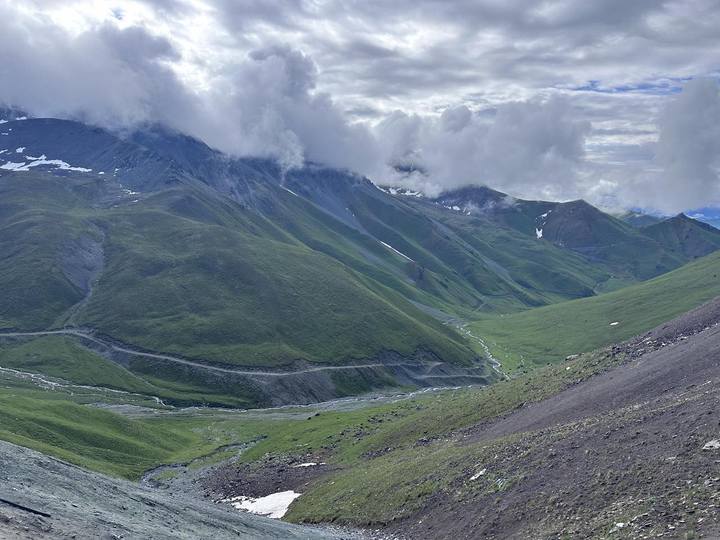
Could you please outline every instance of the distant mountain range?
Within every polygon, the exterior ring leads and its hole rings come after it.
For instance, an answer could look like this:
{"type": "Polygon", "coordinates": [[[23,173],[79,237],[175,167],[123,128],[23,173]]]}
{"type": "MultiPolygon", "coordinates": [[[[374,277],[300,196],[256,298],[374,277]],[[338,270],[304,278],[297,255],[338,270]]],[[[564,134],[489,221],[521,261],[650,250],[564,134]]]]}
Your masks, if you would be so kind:
{"type": "MultiPolygon", "coordinates": [[[[305,379],[307,401],[401,384],[430,385],[493,381],[498,375],[484,359],[484,349],[461,329],[463,321],[493,313],[507,313],[595,294],[662,274],[720,248],[720,231],[685,216],[633,226],[582,201],[561,203],[519,200],[485,187],[468,187],[431,198],[388,187],[380,188],[364,177],[312,163],[286,172],[270,159],[230,158],[191,138],[156,127],[121,137],[99,128],[65,120],[7,118],[0,126],[0,271],[0,328],[28,331],[76,327],[139,350],[165,353],[211,366],[305,372],[323,367],[322,379],[305,379]]],[[[128,368],[167,384],[216,392],[216,379],[201,382],[196,370],[134,358],[128,368]]],[[[238,391],[250,403],[282,402],[281,389],[253,378],[238,391]]]]}

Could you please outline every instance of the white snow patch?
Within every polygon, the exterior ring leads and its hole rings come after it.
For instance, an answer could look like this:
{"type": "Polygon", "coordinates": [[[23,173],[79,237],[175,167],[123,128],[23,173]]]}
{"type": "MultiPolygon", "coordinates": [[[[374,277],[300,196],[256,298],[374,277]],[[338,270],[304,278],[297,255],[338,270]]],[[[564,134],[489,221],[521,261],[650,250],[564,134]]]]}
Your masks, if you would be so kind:
{"type": "Polygon", "coordinates": [[[620,324],[619,321],[615,321],[610,323],[610,326],[616,326],[620,324]]]}
{"type": "Polygon", "coordinates": [[[299,197],[299,195],[293,191],[288,188],[284,186],[281,186],[281,188],[288,192],[297,197],[299,197]]]}
{"type": "Polygon", "coordinates": [[[712,439],[714,440],[709,441],[703,446],[702,450],[720,450],[720,440],[716,439],[712,439]]]}
{"type": "Polygon", "coordinates": [[[264,497],[256,498],[241,496],[223,500],[220,502],[227,502],[237,509],[245,511],[254,514],[264,516],[275,519],[279,519],[284,516],[292,502],[302,494],[290,490],[276,493],[264,497]]]}
{"type": "Polygon", "coordinates": [[[613,527],[610,531],[610,534],[614,533],[622,529],[626,526],[626,523],[622,522],[616,522],[613,527]]]}
{"type": "Polygon", "coordinates": [[[456,211],[460,211],[460,207],[455,205],[456,206],[452,206],[452,210],[456,211]]]}
{"type": "Polygon", "coordinates": [[[0,165],[0,169],[17,171],[28,170],[23,168],[26,165],[24,161],[19,163],[9,161],[4,164],[0,165]]]}
{"type": "Polygon", "coordinates": [[[20,154],[24,152],[26,147],[19,147],[16,149],[16,153],[20,154]]]}
{"type": "Polygon", "coordinates": [[[0,119],[0,124],[8,123],[8,120],[2,119],[0,119]]]}
{"type": "Polygon", "coordinates": [[[376,186],[377,188],[386,193],[393,195],[410,196],[420,198],[425,197],[421,192],[395,187],[386,187],[376,186]]]}
{"type": "Polygon", "coordinates": [[[7,149],[2,149],[4,150],[0,150],[0,155],[1,155],[7,152],[7,149]]]}
{"type": "Polygon", "coordinates": [[[540,229],[536,228],[535,231],[537,239],[542,239],[543,237],[543,229],[540,229]]]}
{"type": "Polygon", "coordinates": [[[482,470],[473,475],[470,479],[472,481],[476,480],[482,476],[483,476],[486,474],[487,470],[488,469],[484,468],[482,470]]]}
{"type": "Polygon", "coordinates": [[[32,161],[40,160],[44,160],[47,159],[45,154],[44,156],[44,154],[38,157],[34,157],[27,155],[26,154],[25,159],[32,161]]]}
{"type": "Polygon", "coordinates": [[[99,175],[103,175],[106,173],[103,171],[98,172],[99,175]]]}
{"type": "Polygon", "coordinates": [[[296,468],[312,467],[324,465],[327,463],[323,462],[306,462],[308,463],[303,463],[294,465],[291,467],[296,468]]]}
{"type": "Polygon", "coordinates": [[[9,162],[0,167],[1,168],[17,171],[28,171],[32,168],[42,165],[54,166],[61,170],[65,170],[81,172],[91,172],[92,169],[71,166],[70,164],[61,160],[49,160],[45,158],[47,157],[43,155],[37,158],[35,158],[26,156],[27,159],[32,160],[27,163],[15,163],[9,162]]]}
{"type": "Polygon", "coordinates": [[[381,244],[388,248],[409,261],[414,262],[416,262],[415,261],[390,245],[382,241],[379,241],[381,244]]]}

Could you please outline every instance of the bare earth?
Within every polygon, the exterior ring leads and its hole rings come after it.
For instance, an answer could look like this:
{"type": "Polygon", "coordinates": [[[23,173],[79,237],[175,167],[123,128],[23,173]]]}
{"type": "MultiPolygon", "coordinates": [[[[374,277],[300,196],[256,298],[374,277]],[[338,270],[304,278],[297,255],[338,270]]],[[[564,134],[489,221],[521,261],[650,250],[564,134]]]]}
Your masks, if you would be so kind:
{"type": "Polygon", "coordinates": [[[410,538],[720,538],[720,443],[717,449],[712,442],[720,438],[720,302],[716,300],[609,351],[626,359],[619,367],[578,384],[550,398],[456,434],[456,443],[474,450],[489,448],[487,463],[479,463],[454,483],[460,498],[438,493],[418,514],[391,527],[410,538]],[[482,476],[471,479],[481,469],[487,470],[482,476]]]}

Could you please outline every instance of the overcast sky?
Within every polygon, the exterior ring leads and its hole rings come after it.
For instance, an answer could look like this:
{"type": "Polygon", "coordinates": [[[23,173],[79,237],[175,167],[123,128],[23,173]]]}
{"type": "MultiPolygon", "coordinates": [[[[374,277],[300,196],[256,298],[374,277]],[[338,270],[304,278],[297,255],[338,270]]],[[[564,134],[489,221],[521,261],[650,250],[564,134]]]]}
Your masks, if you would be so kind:
{"type": "Polygon", "coordinates": [[[406,185],[432,194],[468,183],[486,184],[520,197],[567,200],[581,197],[609,208],[639,207],[668,213],[720,205],[720,0],[349,0],[345,1],[265,0],[0,0],[0,101],[23,108],[32,114],[79,118],[112,128],[130,128],[157,121],[205,140],[210,145],[235,155],[271,155],[290,167],[312,160],[356,170],[378,182],[406,185]],[[419,172],[404,177],[395,172],[395,165],[413,165],[419,172]]]}

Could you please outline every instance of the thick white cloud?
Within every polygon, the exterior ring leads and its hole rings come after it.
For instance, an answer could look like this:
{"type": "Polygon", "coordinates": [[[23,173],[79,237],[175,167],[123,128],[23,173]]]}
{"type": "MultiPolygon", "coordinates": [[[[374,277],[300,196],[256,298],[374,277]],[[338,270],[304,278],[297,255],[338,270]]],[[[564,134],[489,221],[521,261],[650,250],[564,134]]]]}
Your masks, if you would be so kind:
{"type": "Polygon", "coordinates": [[[717,201],[717,154],[717,85],[710,80],[691,84],[677,97],[683,82],[702,75],[718,77],[720,6],[717,0],[599,0],[590,3],[561,0],[422,0],[323,2],[304,0],[118,0],[111,5],[83,0],[0,0],[0,100],[40,115],[75,117],[118,129],[159,122],[202,139],[217,148],[234,154],[273,156],[289,167],[310,160],[353,169],[377,179],[409,182],[432,193],[469,183],[485,183],[518,196],[566,199],[581,197],[616,207],[632,205],[673,211],[717,201]],[[389,165],[412,165],[417,172],[399,178],[389,165]]]}
{"type": "Polygon", "coordinates": [[[19,107],[34,115],[78,118],[114,129],[128,129],[150,123],[159,123],[200,138],[216,148],[232,154],[276,157],[287,167],[301,165],[305,159],[372,172],[368,165],[380,163],[374,140],[365,126],[351,124],[327,94],[315,91],[317,68],[311,59],[299,51],[286,46],[276,46],[252,51],[224,64],[206,88],[195,90],[182,81],[171,67],[180,55],[167,38],[155,36],[139,25],[121,28],[109,21],[73,35],[44,19],[35,19],[0,4],[0,20],[6,21],[0,34],[0,48],[6,56],[0,65],[0,102],[19,107]]]}
{"type": "Polygon", "coordinates": [[[377,127],[377,138],[386,142],[391,152],[386,161],[403,165],[412,165],[424,172],[395,180],[435,195],[443,190],[473,183],[486,184],[514,194],[542,197],[563,197],[573,189],[584,153],[585,138],[590,128],[589,122],[576,118],[567,99],[555,97],[544,101],[512,102],[498,106],[490,115],[474,114],[465,106],[448,109],[436,118],[428,119],[396,113],[377,127]]]}
{"type": "Polygon", "coordinates": [[[716,80],[698,79],[686,84],[681,94],[666,105],[658,120],[659,134],[653,162],[656,167],[643,172],[633,181],[628,182],[624,187],[624,198],[639,205],[666,212],[677,212],[691,208],[720,206],[720,92],[716,80]]]}

